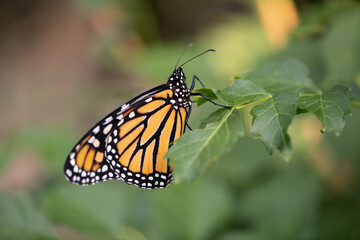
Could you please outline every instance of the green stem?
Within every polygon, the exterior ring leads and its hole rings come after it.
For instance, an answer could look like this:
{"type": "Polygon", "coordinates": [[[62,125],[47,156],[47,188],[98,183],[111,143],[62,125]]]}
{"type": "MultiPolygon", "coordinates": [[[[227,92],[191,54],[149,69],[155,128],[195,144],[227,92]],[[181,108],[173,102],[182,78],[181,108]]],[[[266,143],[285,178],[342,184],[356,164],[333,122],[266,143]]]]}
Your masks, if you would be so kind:
{"type": "Polygon", "coordinates": [[[350,101],[350,106],[351,106],[355,107],[360,108],[360,102],[354,101],[350,101]]]}
{"type": "Polygon", "coordinates": [[[316,93],[307,93],[299,94],[298,97],[303,97],[310,96],[321,95],[322,93],[323,92],[318,92],[316,93]]]}
{"type": "Polygon", "coordinates": [[[262,98],[255,101],[254,101],[240,105],[234,107],[237,109],[239,109],[244,107],[250,104],[253,104],[259,102],[266,101],[272,97],[271,94],[270,96],[266,96],[262,98]]]}

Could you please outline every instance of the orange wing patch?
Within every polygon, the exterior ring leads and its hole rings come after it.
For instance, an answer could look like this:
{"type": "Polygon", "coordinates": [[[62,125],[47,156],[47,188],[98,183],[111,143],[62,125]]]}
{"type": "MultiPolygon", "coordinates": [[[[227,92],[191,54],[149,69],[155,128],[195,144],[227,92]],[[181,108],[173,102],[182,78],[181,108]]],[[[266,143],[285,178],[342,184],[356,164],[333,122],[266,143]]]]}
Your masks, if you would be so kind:
{"type": "Polygon", "coordinates": [[[98,163],[102,162],[104,157],[104,153],[98,151],[95,156],[95,158],[94,158],[97,163],[98,163]]]}
{"type": "Polygon", "coordinates": [[[95,154],[95,151],[92,147],[88,152],[86,158],[85,157],[85,162],[83,168],[86,171],[90,171],[91,168],[93,163],[95,154]]]}
{"type": "Polygon", "coordinates": [[[129,132],[132,130],[139,124],[143,121],[145,120],[145,116],[141,116],[133,119],[127,122],[120,126],[120,133],[119,137],[122,138],[129,132]]]}
{"type": "MultiPolygon", "coordinates": [[[[123,153],[127,146],[137,138],[142,131],[144,127],[144,125],[141,125],[138,127],[129,134],[124,138],[121,139],[117,144],[118,153],[121,154],[123,153]]],[[[137,142],[136,140],[135,144],[137,142]]]]}
{"type": "Polygon", "coordinates": [[[171,105],[169,104],[154,114],[148,119],[147,123],[147,127],[142,135],[140,143],[141,145],[148,141],[153,135],[159,128],[164,118],[167,114],[171,107],[171,105]]]}
{"type": "Polygon", "coordinates": [[[168,150],[171,133],[174,126],[175,118],[175,110],[172,110],[172,111],[163,129],[160,137],[158,150],[156,160],[156,165],[155,167],[156,171],[162,172],[163,173],[167,173],[167,159],[165,158],[164,157],[168,150]]]}
{"type": "Polygon", "coordinates": [[[77,155],[76,159],[76,163],[79,168],[82,168],[85,160],[85,158],[89,149],[90,145],[86,144],[85,146],[81,147],[80,146],[80,150],[77,155]]]}
{"type": "Polygon", "coordinates": [[[155,143],[155,140],[153,140],[148,146],[146,149],[143,165],[142,170],[143,173],[147,175],[150,174],[152,174],[154,170],[153,169],[153,155],[155,143]]]}
{"type": "Polygon", "coordinates": [[[132,159],[130,164],[129,166],[129,170],[133,172],[140,172],[142,157],[143,150],[141,148],[132,159]]]}
{"type": "Polygon", "coordinates": [[[173,91],[168,89],[169,90],[165,90],[158,93],[154,95],[153,94],[153,98],[162,98],[166,99],[174,97],[173,96],[173,91]]]}
{"type": "Polygon", "coordinates": [[[134,142],[128,149],[124,151],[124,152],[119,159],[119,161],[123,166],[128,167],[131,157],[136,148],[137,144],[137,142],[134,142]]]}
{"type": "Polygon", "coordinates": [[[156,100],[151,102],[150,102],[143,106],[137,109],[137,113],[138,112],[142,114],[149,113],[157,109],[166,103],[162,100],[156,100]]]}

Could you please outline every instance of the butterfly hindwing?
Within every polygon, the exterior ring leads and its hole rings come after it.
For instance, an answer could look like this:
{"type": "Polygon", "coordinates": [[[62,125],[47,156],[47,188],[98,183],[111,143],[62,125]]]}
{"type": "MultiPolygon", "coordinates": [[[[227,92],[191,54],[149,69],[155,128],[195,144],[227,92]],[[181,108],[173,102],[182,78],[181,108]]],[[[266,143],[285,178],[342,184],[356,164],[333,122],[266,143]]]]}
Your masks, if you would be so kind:
{"type": "Polygon", "coordinates": [[[68,156],[64,169],[65,174],[68,180],[74,183],[84,185],[92,184],[110,179],[117,179],[116,175],[112,170],[106,160],[106,150],[105,152],[106,139],[116,126],[119,121],[116,117],[116,113],[114,112],[107,116],[92,128],[78,143],[72,150],[68,156]]]}

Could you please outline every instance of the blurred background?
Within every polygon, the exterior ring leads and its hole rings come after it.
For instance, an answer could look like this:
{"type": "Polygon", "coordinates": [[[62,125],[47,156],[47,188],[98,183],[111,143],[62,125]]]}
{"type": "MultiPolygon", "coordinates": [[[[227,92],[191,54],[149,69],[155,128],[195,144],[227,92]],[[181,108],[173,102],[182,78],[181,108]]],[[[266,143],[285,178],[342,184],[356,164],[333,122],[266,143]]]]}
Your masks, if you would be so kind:
{"type": "MultiPolygon", "coordinates": [[[[171,185],[164,190],[149,191],[130,186],[120,181],[111,181],[87,187],[75,186],[66,181],[63,175],[63,164],[69,152],[78,139],[101,118],[128,100],[146,90],[166,82],[179,56],[188,43],[195,43],[184,56],[185,60],[209,48],[218,50],[193,61],[183,68],[189,80],[195,73],[208,88],[224,89],[233,78],[270,61],[292,58],[300,59],[310,68],[312,78],[318,86],[326,90],[339,83],[352,88],[352,101],[360,100],[360,2],[347,0],[340,1],[330,0],[226,0],[174,1],[146,0],[23,0],[21,1],[0,1],[0,239],[217,239],[221,240],[300,239],[360,239],[360,109],[353,107],[341,137],[320,133],[321,123],[309,114],[297,115],[290,128],[294,152],[291,161],[286,162],[276,153],[269,157],[262,142],[253,139],[248,130],[247,137],[240,138],[234,150],[211,165],[191,182],[171,185]]],[[[191,128],[197,128],[200,121],[217,108],[208,103],[193,110],[190,122],[191,128]]],[[[245,122],[250,126],[249,109],[244,109],[245,122]]]]}

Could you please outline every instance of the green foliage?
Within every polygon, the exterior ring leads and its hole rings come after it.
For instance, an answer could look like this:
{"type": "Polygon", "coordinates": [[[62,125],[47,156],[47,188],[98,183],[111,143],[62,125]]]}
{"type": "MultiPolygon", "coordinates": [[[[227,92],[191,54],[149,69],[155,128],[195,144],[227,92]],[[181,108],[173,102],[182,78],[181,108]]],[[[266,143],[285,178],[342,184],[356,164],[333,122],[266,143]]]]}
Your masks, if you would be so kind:
{"type": "MultiPolygon", "coordinates": [[[[234,109],[243,107],[253,103],[260,103],[251,109],[252,123],[251,131],[255,137],[261,138],[270,154],[277,148],[284,158],[289,160],[292,153],[291,140],[287,130],[296,114],[307,112],[313,113],[323,124],[322,132],[334,132],[336,136],[340,135],[345,123],[345,116],[350,114],[349,102],[350,98],[350,88],[341,86],[336,86],[331,90],[323,92],[316,87],[310,77],[308,68],[298,60],[291,59],[281,62],[271,62],[260,68],[246,74],[242,79],[238,79],[222,91],[218,90],[202,89],[198,91],[215,101],[215,96],[234,109]]],[[[215,120],[216,124],[212,123],[205,128],[188,133],[181,137],[169,151],[168,156],[175,165],[175,175],[179,181],[191,178],[198,169],[217,159],[224,153],[230,149],[239,136],[238,121],[228,122],[229,114],[220,115],[215,112],[208,117],[215,120]],[[224,123],[229,123],[222,127],[224,123]]]]}
{"type": "Polygon", "coordinates": [[[247,73],[244,78],[263,88],[268,92],[272,94],[283,93],[294,93],[313,92],[317,90],[309,76],[309,70],[304,64],[297,60],[293,59],[289,59],[281,62],[271,62],[262,67],[257,70],[247,73]]]}
{"type": "Polygon", "coordinates": [[[322,132],[329,132],[333,131],[337,137],[340,135],[345,124],[345,117],[350,114],[351,111],[349,106],[350,96],[350,88],[340,86],[336,86],[330,90],[323,93],[319,93],[315,95],[300,95],[301,107],[311,112],[321,121],[323,125],[322,132]]]}
{"type": "MultiPolygon", "coordinates": [[[[212,89],[202,88],[200,89],[194,90],[194,92],[203,94],[205,96],[210,100],[217,100],[217,96],[215,94],[212,89]]],[[[201,97],[198,97],[194,100],[196,100],[198,106],[199,106],[207,102],[207,100],[201,97]]]]}
{"type": "Polygon", "coordinates": [[[30,199],[26,196],[16,196],[3,193],[0,192],[0,238],[3,239],[55,239],[50,229],[50,225],[47,220],[43,213],[37,210],[32,204],[30,199]]]}
{"type": "Polygon", "coordinates": [[[299,101],[296,94],[288,93],[284,93],[276,95],[265,102],[258,105],[253,108],[250,113],[253,117],[252,122],[252,131],[255,136],[260,136],[266,145],[269,152],[272,153],[275,148],[279,149],[286,159],[290,158],[292,152],[290,138],[287,133],[287,130],[292,120],[295,115],[295,111],[299,101]]]}
{"type": "MultiPolygon", "coordinates": [[[[256,100],[261,97],[270,96],[270,94],[260,87],[254,83],[248,80],[242,79],[237,79],[228,87],[221,91],[220,90],[216,90],[214,91],[217,97],[231,106],[238,106],[252,102],[256,100]]],[[[216,99],[211,99],[214,100],[216,99]]]]}
{"type": "Polygon", "coordinates": [[[206,119],[203,121],[202,125],[204,128],[195,130],[187,133],[177,141],[173,147],[169,149],[167,155],[176,166],[174,172],[176,176],[176,181],[192,179],[196,172],[197,171],[210,162],[216,160],[224,153],[230,150],[235,143],[237,139],[243,132],[243,124],[240,113],[234,109],[229,110],[225,109],[220,109],[213,113],[206,119]]]}

